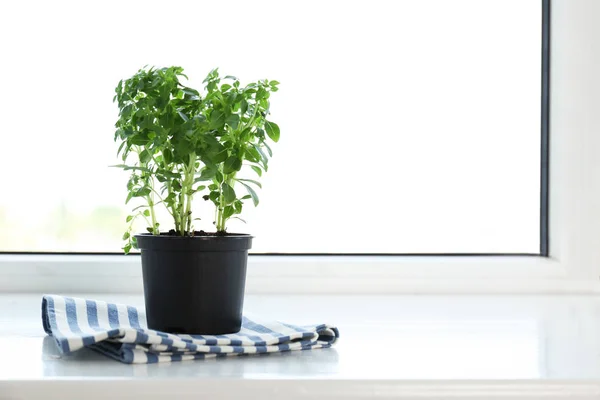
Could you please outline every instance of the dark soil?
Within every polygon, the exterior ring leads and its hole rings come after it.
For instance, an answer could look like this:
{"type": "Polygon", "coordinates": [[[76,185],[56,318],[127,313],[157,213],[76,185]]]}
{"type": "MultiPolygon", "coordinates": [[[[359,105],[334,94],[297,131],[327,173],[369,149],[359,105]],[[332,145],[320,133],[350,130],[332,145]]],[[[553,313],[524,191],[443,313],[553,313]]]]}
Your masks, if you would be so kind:
{"type": "MultiPolygon", "coordinates": [[[[199,230],[201,231],[194,231],[190,236],[227,236],[237,235],[239,234],[224,232],[206,232],[203,230],[199,230]]],[[[182,236],[177,232],[173,229],[172,229],[168,232],[161,232],[160,235],[163,236],[182,236]]]]}

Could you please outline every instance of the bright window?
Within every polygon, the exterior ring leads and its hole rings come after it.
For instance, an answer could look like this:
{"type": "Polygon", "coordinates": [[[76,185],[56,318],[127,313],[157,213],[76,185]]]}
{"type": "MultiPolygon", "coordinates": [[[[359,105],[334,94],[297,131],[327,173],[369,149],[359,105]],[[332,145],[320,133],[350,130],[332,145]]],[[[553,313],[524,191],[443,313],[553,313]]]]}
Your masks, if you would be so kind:
{"type": "MultiPolygon", "coordinates": [[[[247,226],[233,221],[228,230],[252,233],[256,237],[253,252],[305,253],[540,253],[540,222],[542,35],[542,4],[539,0],[273,1],[206,2],[202,1],[106,1],[98,2],[25,0],[0,4],[1,74],[3,81],[0,174],[0,251],[47,252],[119,252],[128,208],[124,206],[126,173],[107,167],[117,162],[113,133],[118,108],[112,102],[115,84],[145,65],[182,65],[196,87],[213,66],[246,82],[260,78],[277,79],[282,87],[272,98],[272,116],[283,132],[264,180],[259,208],[246,205],[247,226]]],[[[209,205],[198,197],[195,208],[202,216],[210,216],[209,205]]],[[[211,229],[211,221],[202,221],[197,228],[211,229]]]]}

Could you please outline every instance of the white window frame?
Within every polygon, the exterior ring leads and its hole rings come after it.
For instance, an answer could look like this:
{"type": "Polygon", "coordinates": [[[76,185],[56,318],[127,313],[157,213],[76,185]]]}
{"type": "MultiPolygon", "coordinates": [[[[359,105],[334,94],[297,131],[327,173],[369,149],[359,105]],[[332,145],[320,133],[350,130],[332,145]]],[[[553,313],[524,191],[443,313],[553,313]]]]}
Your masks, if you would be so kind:
{"type": "MultiPolygon", "coordinates": [[[[246,293],[320,293],[343,294],[451,293],[600,293],[600,230],[597,226],[600,218],[600,112],[599,80],[600,48],[595,41],[600,32],[595,16],[600,15],[600,3],[593,0],[553,0],[551,17],[550,118],[549,257],[519,256],[250,256],[246,293]]],[[[140,256],[100,255],[18,255],[2,254],[0,258],[0,292],[142,292],[140,256]]]]}

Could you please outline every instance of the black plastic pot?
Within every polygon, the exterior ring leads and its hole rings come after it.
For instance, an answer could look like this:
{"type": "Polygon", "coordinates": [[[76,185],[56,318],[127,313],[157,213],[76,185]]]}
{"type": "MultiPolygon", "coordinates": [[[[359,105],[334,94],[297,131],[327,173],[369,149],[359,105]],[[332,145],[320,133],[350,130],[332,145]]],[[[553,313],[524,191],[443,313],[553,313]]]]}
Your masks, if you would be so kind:
{"type": "Polygon", "coordinates": [[[148,327],[155,330],[172,333],[199,334],[223,334],[239,332],[241,325],[248,251],[251,247],[252,237],[247,235],[180,237],[176,236],[142,234],[136,236],[141,253],[146,312],[148,327]]]}

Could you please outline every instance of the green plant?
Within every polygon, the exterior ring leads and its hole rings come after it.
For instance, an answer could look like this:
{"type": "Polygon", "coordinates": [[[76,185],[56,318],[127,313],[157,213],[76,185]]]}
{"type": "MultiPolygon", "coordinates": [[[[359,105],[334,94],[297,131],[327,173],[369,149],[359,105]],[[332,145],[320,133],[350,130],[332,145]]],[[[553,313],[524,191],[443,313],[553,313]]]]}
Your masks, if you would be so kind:
{"type": "Polygon", "coordinates": [[[228,83],[222,84],[217,70],[212,70],[205,80],[207,93],[205,99],[209,111],[206,116],[210,126],[224,148],[222,152],[204,160],[205,165],[198,180],[208,180],[212,182],[207,186],[211,192],[203,197],[215,204],[215,223],[217,232],[225,232],[227,221],[232,217],[241,213],[243,200],[250,199],[258,206],[259,198],[252,186],[262,187],[257,180],[238,177],[244,166],[248,166],[260,177],[264,171],[268,171],[268,162],[272,152],[267,142],[267,137],[275,142],[279,141],[280,131],[278,125],[266,119],[269,112],[269,98],[271,92],[277,91],[278,81],[261,80],[256,83],[252,83],[242,88],[237,78],[229,76],[224,78],[228,83]],[[249,193],[240,198],[234,189],[237,182],[249,193]]]}
{"type": "Polygon", "coordinates": [[[214,220],[217,234],[226,235],[227,220],[240,214],[245,200],[251,199],[258,206],[258,196],[252,186],[262,187],[257,180],[239,177],[243,169],[251,169],[260,177],[267,169],[272,152],[267,142],[267,138],[277,142],[281,133],[276,123],[267,120],[270,93],[277,91],[278,81],[263,80],[241,87],[239,80],[233,76],[220,77],[216,68],[205,77],[205,94],[181,84],[181,78],[186,78],[181,67],[142,69],[129,79],[119,82],[114,100],[118,103],[119,117],[116,124],[115,141],[121,141],[118,152],[124,164],[115,165],[131,173],[127,186],[128,192],[126,203],[135,198],[143,200],[127,218],[129,226],[123,237],[127,242],[123,249],[127,253],[137,244],[131,233],[133,223],[138,217],[147,220],[148,231],[155,235],[161,234],[154,207],[162,203],[173,219],[175,235],[195,235],[193,224],[193,200],[196,194],[207,191],[202,197],[215,205],[214,220]],[[238,196],[235,187],[238,183],[249,194],[238,196]]]}

